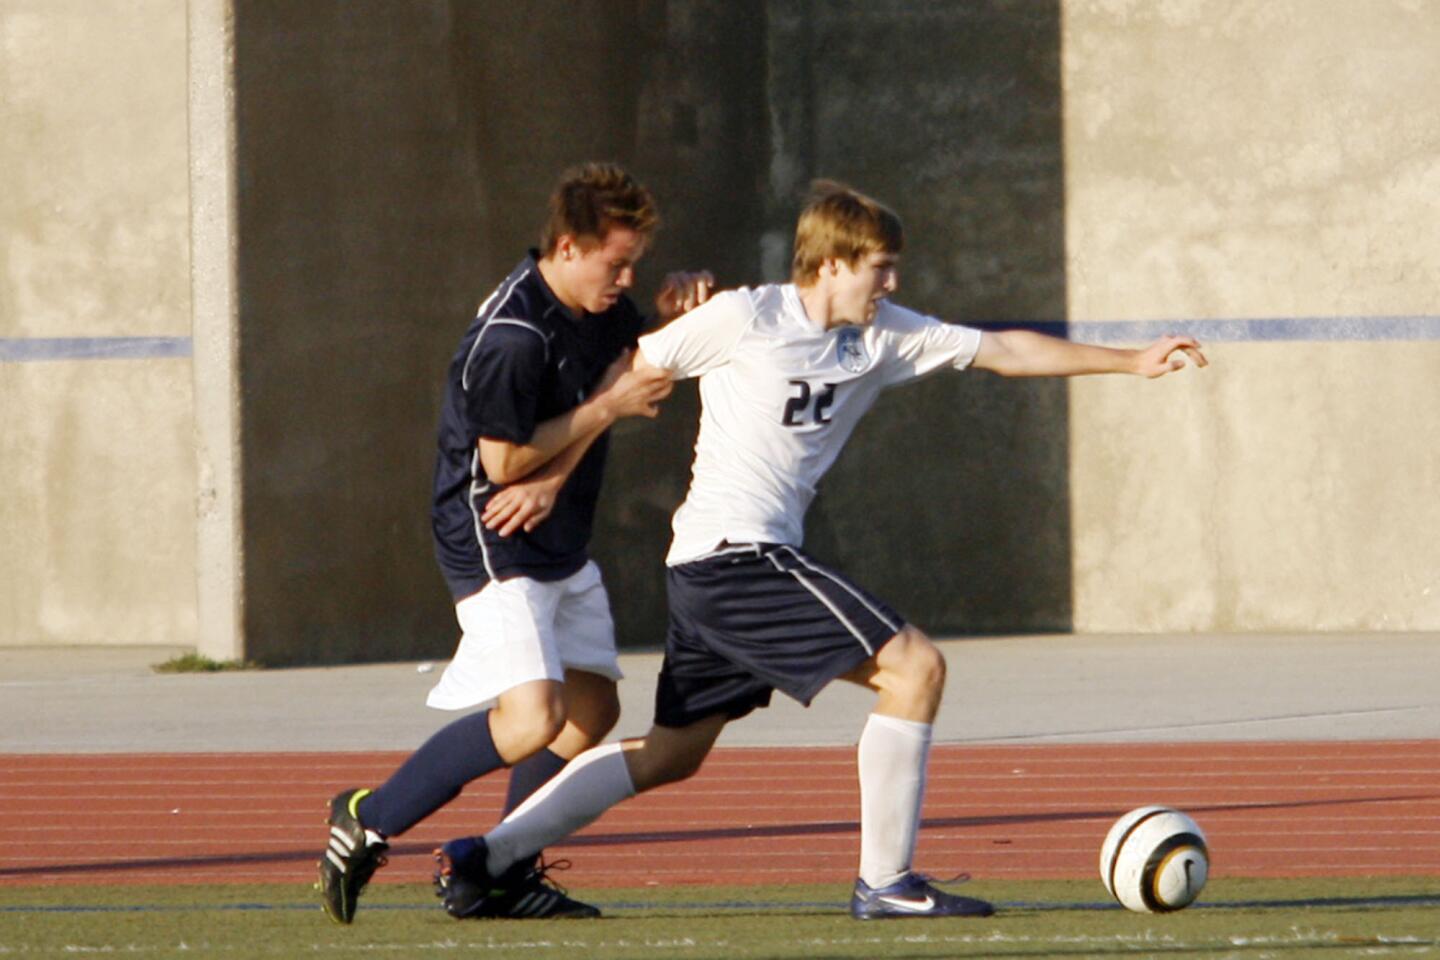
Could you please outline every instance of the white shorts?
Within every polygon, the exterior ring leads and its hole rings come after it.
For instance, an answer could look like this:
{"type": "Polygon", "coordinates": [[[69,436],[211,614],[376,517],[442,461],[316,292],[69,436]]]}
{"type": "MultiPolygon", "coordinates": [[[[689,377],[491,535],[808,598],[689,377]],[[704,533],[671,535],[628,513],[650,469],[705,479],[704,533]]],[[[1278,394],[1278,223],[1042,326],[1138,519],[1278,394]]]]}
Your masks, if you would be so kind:
{"type": "Polygon", "coordinates": [[[576,573],[561,581],[542,582],[522,577],[488,583],[483,589],[458,603],[455,610],[463,633],[455,655],[426,700],[428,707],[459,711],[485,702],[521,684],[544,679],[563,681],[566,669],[581,670],[617,680],[621,679],[608,600],[597,564],[590,561],[576,573]]]}

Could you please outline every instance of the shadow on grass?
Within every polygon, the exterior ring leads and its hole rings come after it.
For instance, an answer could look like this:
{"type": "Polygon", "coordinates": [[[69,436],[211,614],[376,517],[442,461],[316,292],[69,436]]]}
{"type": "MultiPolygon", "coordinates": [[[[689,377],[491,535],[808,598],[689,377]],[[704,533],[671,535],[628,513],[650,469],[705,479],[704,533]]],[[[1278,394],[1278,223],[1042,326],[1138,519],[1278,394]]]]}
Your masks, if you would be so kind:
{"type": "MultiPolygon", "coordinates": [[[[845,820],[743,827],[720,827],[709,829],[617,832],[576,836],[566,839],[565,846],[602,847],[641,844],[685,843],[713,840],[752,838],[778,838],[851,834],[859,834],[859,821],[845,820]]],[[[0,868],[0,878],[123,873],[129,871],[194,868],[316,861],[321,853],[318,847],[265,853],[114,860],[27,867],[0,868]]],[[[1118,809],[972,817],[926,818],[921,829],[961,828],[1075,821],[1111,821],[1127,811],[1118,809]]],[[[1436,800],[1438,795],[1413,795],[1197,806],[1186,808],[1193,814],[1227,811],[1296,809],[1424,800],[1436,800]]],[[[427,854],[434,848],[430,843],[396,843],[391,846],[392,855],[427,854]]]]}

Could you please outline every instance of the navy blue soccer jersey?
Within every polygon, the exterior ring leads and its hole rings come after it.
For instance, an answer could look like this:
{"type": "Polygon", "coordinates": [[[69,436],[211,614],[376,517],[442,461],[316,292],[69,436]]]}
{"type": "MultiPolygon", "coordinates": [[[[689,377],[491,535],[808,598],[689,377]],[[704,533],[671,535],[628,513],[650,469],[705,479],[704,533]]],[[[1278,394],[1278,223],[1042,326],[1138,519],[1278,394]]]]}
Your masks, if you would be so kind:
{"type": "Polygon", "coordinates": [[[605,313],[575,317],[553,294],[539,272],[534,249],[481,306],[450,364],[440,419],[432,517],[437,559],[454,598],[472,595],[491,580],[520,576],[548,582],[568,577],[584,566],[606,457],[608,433],[594,441],[561,490],[550,516],[531,533],[521,531],[503,539],[479,522],[489,499],[502,488],[486,476],[477,450],[480,437],[520,444],[529,443],[538,425],[576,407],[590,395],[611,363],[626,349],[634,346],[645,322],[631,300],[624,296],[605,313]]]}

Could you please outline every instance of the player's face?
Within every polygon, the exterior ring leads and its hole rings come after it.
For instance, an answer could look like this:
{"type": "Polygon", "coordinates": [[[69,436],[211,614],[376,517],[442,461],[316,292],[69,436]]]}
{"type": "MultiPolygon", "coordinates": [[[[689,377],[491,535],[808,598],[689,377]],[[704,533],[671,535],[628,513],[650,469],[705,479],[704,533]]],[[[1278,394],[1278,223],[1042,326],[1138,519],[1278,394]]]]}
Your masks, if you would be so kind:
{"type": "Polygon", "coordinates": [[[853,266],[843,261],[836,261],[836,270],[833,280],[832,316],[840,322],[867,325],[874,321],[880,300],[894,293],[898,288],[899,258],[897,254],[885,252],[872,252],[859,258],[853,266]]]}
{"type": "Polygon", "coordinates": [[[562,235],[556,251],[566,290],[555,291],[565,305],[592,313],[601,313],[613,306],[622,294],[633,285],[635,265],[645,252],[647,238],[633,230],[618,226],[610,229],[602,240],[586,242],[562,235]]]}

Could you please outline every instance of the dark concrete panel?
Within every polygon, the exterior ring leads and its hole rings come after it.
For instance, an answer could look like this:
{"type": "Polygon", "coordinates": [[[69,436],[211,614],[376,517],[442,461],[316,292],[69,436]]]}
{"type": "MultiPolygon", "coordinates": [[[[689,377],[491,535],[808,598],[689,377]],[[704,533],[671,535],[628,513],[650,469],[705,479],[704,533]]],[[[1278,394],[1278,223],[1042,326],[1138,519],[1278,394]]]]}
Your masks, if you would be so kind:
{"type": "MultiPolygon", "coordinates": [[[[1064,213],[1059,4],[1014,0],[922,5],[901,0],[772,3],[772,62],[782,63],[769,91],[795,169],[847,181],[893,206],[907,225],[900,303],[958,322],[1065,317],[1064,213]]],[[[982,373],[944,375],[890,394],[863,425],[825,483],[808,519],[808,543],[928,630],[947,633],[1005,632],[1066,629],[1071,619],[1067,399],[1064,382],[1003,381],[982,373]]],[[[793,218],[793,200],[776,195],[776,231],[793,218]]]]}
{"type": "MultiPolygon", "coordinates": [[[[690,0],[645,4],[646,67],[640,91],[632,168],[659,198],[664,222],[641,273],[642,298],[671,269],[706,267],[725,285],[754,284],[760,276],[760,242],[767,202],[768,130],[765,105],[766,6],[758,0],[690,0]]],[[[698,422],[698,393],[693,383],[679,385],[657,420],[624,422],[614,430],[608,481],[597,523],[593,553],[603,568],[612,598],[619,642],[628,646],[654,646],[663,642],[665,615],[663,560],[671,537],[670,516],[684,497],[698,422]]]]}
{"type": "Polygon", "coordinates": [[[247,655],[267,663],[306,663],[442,655],[454,648],[453,614],[432,560],[427,518],[436,403],[445,360],[487,280],[474,269],[490,248],[483,222],[474,112],[467,107],[466,52],[457,49],[448,3],[383,0],[239,0],[235,3],[242,463],[247,655]]]}
{"type": "MultiPolygon", "coordinates": [[[[456,632],[431,553],[427,516],[435,414],[444,367],[475,306],[538,235],[548,191],[565,166],[592,158],[624,162],[656,192],[666,222],[640,274],[642,300],[666,270],[704,264],[729,285],[777,278],[802,186],[812,175],[840,176],[892,203],[908,221],[904,302],[952,319],[1064,316],[1058,9],[1051,2],[941,4],[686,0],[539,0],[510,4],[437,0],[236,0],[243,487],[247,655],[275,664],[445,656],[456,632]]],[[[1000,383],[976,376],[939,378],[890,397],[856,436],[810,519],[810,543],[932,630],[1025,630],[1065,626],[1069,616],[1064,386],[1000,383]]],[[[619,425],[594,548],[609,582],[622,644],[659,643],[664,621],[662,558],[669,540],[669,515],[684,494],[697,413],[694,385],[682,385],[658,421],[619,425]]]]}

